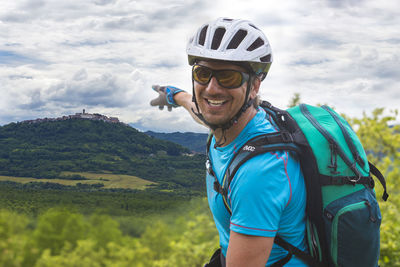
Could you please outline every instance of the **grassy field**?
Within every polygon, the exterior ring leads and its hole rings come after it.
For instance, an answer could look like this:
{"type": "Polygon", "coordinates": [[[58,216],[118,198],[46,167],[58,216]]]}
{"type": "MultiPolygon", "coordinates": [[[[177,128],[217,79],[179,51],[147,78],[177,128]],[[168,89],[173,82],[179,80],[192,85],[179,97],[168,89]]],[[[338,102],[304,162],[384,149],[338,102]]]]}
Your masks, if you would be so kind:
{"type": "Polygon", "coordinates": [[[77,180],[55,179],[40,179],[25,177],[0,176],[0,181],[10,181],[23,183],[34,182],[47,182],[56,183],[64,185],[76,185],[77,183],[86,184],[95,184],[100,183],[104,184],[104,188],[116,188],[139,189],[145,189],[148,185],[155,184],[154,182],[148,181],[135,176],[103,173],[76,172],[62,172],[61,175],[80,175],[84,177],[89,180],[77,180]]]}

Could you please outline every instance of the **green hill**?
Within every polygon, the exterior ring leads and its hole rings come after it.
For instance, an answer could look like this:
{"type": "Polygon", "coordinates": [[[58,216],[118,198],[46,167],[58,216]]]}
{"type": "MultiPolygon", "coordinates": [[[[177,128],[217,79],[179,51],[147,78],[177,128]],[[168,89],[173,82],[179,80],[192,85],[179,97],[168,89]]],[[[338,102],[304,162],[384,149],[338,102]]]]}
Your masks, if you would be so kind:
{"type": "Polygon", "coordinates": [[[204,187],[203,169],[204,155],[188,155],[189,149],[171,142],[153,138],[125,124],[83,119],[69,119],[58,121],[49,121],[37,123],[13,123],[0,127],[0,176],[26,177],[56,179],[70,179],[78,180],[86,178],[78,173],[88,172],[92,173],[119,174],[136,176],[149,181],[156,182],[161,188],[168,189],[184,188],[196,191],[204,187]]]}

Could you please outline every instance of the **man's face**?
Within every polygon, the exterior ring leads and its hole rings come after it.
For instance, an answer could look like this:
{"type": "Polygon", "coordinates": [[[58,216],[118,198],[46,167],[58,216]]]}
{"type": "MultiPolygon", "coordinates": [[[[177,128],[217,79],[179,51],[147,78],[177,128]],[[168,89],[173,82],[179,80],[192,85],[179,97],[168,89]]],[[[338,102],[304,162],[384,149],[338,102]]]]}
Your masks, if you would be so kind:
{"type": "MultiPolygon", "coordinates": [[[[202,85],[195,81],[194,82],[194,88],[197,102],[201,113],[207,122],[214,124],[223,124],[229,121],[237,113],[244,103],[246,94],[247,82],[246,82],[238,88],[230,89],[225,88],[219,85],[215,77],[212,77],[207,85],[202,85]]],[[[246,72],[246,70],[236,65],[223,62],[213,61],[201,61],[197,64],[213,69],[211,70],[219,70],[223,69],[236,70],[246,72]]],[[[251,93],[251,97],[255,97],[257,93],[252,90],[251,93]]]]}

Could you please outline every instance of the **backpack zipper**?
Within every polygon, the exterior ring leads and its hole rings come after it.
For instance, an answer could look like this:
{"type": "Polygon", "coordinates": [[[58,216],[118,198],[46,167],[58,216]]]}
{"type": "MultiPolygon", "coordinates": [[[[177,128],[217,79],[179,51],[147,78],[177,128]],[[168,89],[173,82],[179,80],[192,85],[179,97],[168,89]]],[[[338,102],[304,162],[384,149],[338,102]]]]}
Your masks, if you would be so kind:
{"type": "MultiPolygon", "coordinates": [[[[348,167],[354,172],[358,179],[360,179],[362,175],[356,167],[350,160],[346,155],[332,135],[324,128],[322,126],[315,118],[310,112],[305,104],[300,104],[300,109],[303,114],[310,122],[325,138],[329,142],[331,151],[331,164],[327,167],[332,169],[332,174],[337,174],[337,166],[336,153],[340,156],[348,167]]],[[[352,181],[357,182],[358,180],[352,181]]]]}
{"type": "Polygon", "coordinates": [[[365,165],[365,163],[354,145],[354,144],[352,141],[349,133],[344,126],[337,115],[327,106],[325,105],[321,107],[328,112],[334,119],[335,121],[339,126],[341,130],[347,144],[354,158],[360,166],[364,167],[365,165]]]}

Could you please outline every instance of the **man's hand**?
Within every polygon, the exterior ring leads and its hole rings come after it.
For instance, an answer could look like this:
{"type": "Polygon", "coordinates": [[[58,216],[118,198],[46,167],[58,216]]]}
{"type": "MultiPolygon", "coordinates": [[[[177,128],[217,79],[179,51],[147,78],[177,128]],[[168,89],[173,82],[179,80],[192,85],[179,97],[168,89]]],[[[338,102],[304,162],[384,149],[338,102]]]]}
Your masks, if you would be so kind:
{"type": "Polygon", "coordinates": [[[171,111],[173,107],[181,106],[185,108],[196,122],[202,125],[207,127],[192,111],[199,112],[197,108],[192,100],[192,95],[183,90],[170,86],[165,86],[153,85],[152,87],[154,91],[158,92],[160,95],[149,103],[153,106],[158,106],[162,110],[166,105],[169,111],[171,111]]]}
{"type": "Polygon", "coordinates": [[[159,110],[160,108],[162,110],[166,105],[167,107],[169,112],[170,111],[175,107],[176,107],[180,106],[174,101],[174,97],[177,93],[184,92],[184,90],[171,86],[164,86],[154,85],[153,84],[152,89],[158,93],[159,93],[159,96],[151,101],[149,105],[155,106],[159,106],[159,110]]]}

